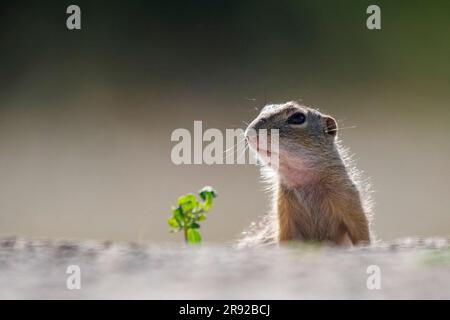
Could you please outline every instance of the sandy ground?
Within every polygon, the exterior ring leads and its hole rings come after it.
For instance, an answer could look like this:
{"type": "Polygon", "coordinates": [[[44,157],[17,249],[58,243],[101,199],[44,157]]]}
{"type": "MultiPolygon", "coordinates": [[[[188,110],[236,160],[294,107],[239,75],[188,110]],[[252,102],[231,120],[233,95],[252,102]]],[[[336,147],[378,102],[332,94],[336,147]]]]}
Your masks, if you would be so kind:
{"type": "Polygon", "coordinates": [[[450,299],[450,240],[445,238],[422,239],[404,239],[387,243],[380,242],[376,246],[347,249],[339,249],[315,245],[292,245],[280,247],[238,250],[224,245],[205,244],[195,247],[176,246],[172,244],[142,245],[87,241],[44,240],[13,238],[0,238],[0,299],[115,299],[312,299],[316,298],[339,299],[450,299]],[[66,282],[69,276],[66,272],[69,265],[78,265],[81,271],[81,290],[68,290],[66,282]],[[381,289],[368,289],[367,282],[372,275],[367,273],[368,266],[379,266],[381,289]]]}

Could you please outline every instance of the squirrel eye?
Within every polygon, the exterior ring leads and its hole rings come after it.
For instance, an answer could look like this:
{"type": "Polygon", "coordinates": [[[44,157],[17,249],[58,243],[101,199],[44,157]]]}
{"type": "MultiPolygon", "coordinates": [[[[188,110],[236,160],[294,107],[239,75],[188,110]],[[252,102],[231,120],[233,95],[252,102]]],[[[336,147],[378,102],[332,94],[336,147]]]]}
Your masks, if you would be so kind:
{"type": "Polygon", "coordinates": [[[306,120],[306,116],[302,113],[300,112],[298,112],[290,116],[287,120],[287,122],[288,124],[299,125],[303,124],[306,120]]]}

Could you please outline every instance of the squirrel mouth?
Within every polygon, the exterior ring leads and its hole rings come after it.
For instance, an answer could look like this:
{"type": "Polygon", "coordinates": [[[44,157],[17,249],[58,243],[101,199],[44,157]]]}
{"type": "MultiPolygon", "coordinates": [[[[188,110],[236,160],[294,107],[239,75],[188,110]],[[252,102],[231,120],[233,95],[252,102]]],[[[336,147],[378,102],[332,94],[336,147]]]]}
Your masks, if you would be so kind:
{"type": "Polygon", "coordinates": [[[268,136],[265,140],[264,138],[265,141],[263,141],[263,145],[261,145],[261,143],[259,135],[256,137],[257,147],[257,152],[260,154],[266,155],[270,157],[272,154],[272,150],[271,145],[269,141],[271,141],[271,137],[269,134],[268,136]]]}
{"type": "Polygon", "coordinates": [[[258,145],[257,149],[257,153],[260,154],[266,155],[270,157],[272,155],[272,151],[271,151],[267,149],[258,148],[260,147],[258,145]]]}
{"type": "Polygon", "coordinates": [[[256,136],[248,137],[249,136],[246,137],[248,145],[253,149],[260,155],[262,156],[266,156],[270,157],[273,153],[271,149],[271,145],[268,143],[261,145],[261,140],[257,134],[256,136]]]}

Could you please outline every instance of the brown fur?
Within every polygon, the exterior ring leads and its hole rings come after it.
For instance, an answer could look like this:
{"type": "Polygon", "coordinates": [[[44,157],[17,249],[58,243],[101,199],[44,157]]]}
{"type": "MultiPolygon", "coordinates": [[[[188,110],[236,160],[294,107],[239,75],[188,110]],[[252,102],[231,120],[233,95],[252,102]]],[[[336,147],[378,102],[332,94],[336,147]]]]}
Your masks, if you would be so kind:
{"type": "MultiPolygon", "coordinates": [[[[248,129],[279,129],[279,165],[276,169],[265,166],[263,172],[270,181],[274,203],[272,212],[241,241],[241,245],[255,245],[293,240],[316,241],[324,241],[339,245],[370,243],[369,221],[368,217],[370,204],[364,184],[358,180],[358,172],[352,167],[346,150],[342,148],[336,138],[337,125],[334,119],[313,109],[301,106],[293,102],[280,105],[271,105],[264,108],[256,119],[250,124],[248,129]],[[300,112],[306,116],[306,121],[303,125],[289,124],[287,120],[291,115],[300,112]]],[[[249,139],[250,146],[256,150],[254,143],[249,139]]]]}

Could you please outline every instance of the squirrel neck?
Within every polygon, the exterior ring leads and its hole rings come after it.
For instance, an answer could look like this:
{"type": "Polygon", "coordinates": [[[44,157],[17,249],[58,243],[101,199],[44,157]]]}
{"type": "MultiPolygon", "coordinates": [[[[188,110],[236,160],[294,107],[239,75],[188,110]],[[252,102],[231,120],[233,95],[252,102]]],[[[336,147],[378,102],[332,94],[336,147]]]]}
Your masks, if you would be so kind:
{"type": "Polygon", "coordinates": [[[337,152],[335,158],[328,155],[328,159],[324,160],[318,159],[313,163],[299,160],[281,163],[278,176],[278,185],[276,197],[276,207],[279,225],[279,240],[307,239],[319,241],[340,238],[346,231],[343,223],[345,211],[341,208],[361,208],[359,195],[343,161],[337,152]]]}
{"type": "Polygon", "coordinates": [[[338,187],[342,184],[351,180],[348,174],[347,168],[338,150],[336,149],[328,152],[322,157],[313,156],[313,157],[304,154],[301,156],[288,156],[281,157],[279,161],[278,178],[279,183],[288,189],[301,191],[302,190],[315,187],[326,183],[334,185],[338,187]]]}

